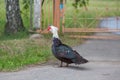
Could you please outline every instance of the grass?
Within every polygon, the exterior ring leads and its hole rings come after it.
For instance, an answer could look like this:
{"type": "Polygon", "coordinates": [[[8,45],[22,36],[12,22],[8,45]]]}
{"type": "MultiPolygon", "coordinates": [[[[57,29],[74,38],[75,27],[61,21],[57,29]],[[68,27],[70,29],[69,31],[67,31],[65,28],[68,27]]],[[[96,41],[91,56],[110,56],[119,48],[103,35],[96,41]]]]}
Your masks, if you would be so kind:
{"type": "Polygon", "coordinates": [[[15,40],[10,40],[0,41],[0,70],[3,71],[7,71],[16,70],[26,65],[35,64],[42,62],[43,62],[47,61],[49,56],[50,56],[51,51],[50,50],[49,43],[46,43],[46,41],[42,39],[41,40],[37,40],[21,39],[13,39],[15,40]]]}
{"type": "MultiPolygon", "coordinates": [[[[53,56],[51,52],[51,43],[52,45],[51,37],[53,36],[48,34],[44,35],[44,38],[33,40],[29,39],[29,36],[25,35],[25,33],[22,34],[17,34],[17,35],[13,37],[14,36],[4,36],[4,38],[0,39],[0,71],[11,71],[18,70],[26,66],[33,64],[39,64],[47,61],[51,59],[51,56],[53,59],[53,56]],[[17,37],[18,36],[20,37],[17,37]]],[[[60,35],[61,39],[64,43],[69,44],[71,46],[73,46],[79,43],[81,43],[81,40],[77,39],[73,39],[69,38],[68,37],[64,35],[60,35]]]]}
{"type": "Polygon", "coordinates": [[[5,6],[3,2],[5,1],[3,0],[4,1],[1,0],[0,3],[1,10],[0,11],[0,36],[2,32],[3,32],[5,23],[5,6]]]}
{"type": "MultiPolygon", "coordinates": [[[[3,34],[4,30],[5,20],[5,9],[4,0],[1,0],[0,3],[1,10],[0,11],[0,49],[0,71],[10,71],[17,70],[29,65],[34,64],[39,64],[47,61],[53,57],[51,51],[51,43],[52,43],[51,39],[52,35],[50,34],[44,34],[44,38],[34,40],[30,40],[29,37],[30,34],[27,32],[21,32],[14,35],[5,35],[3,34]]],[[[77,10],[75,10],[72,6],[72,0],[68,0],[66,6],[66,11],[65,16],[66,14],[65,21],[65,27],[86,27],[84,26],[91,25],[88,27],[96,27],[99,21],[93,20],[95,19],[90,20],[86,19],[80,19],[83,18],[90,18],[103,17],[116,16],[120,16],[120,10],[114,10],[116,9],[116,5],[115,0],[90,0],[90,2],[88,6],[88,11],[85,11],[84,8],[80,8],[77,10]],[[106,11],[105,10],[106,3],[108,7],[109,5],[110,10],[106,11]],[[90,25],[91,24],[89,23],[93,22],[93,24],[90,25]],[[97,11],[96,8],[96,7],[98,7],[97,11]],[[71,19],[68,19],[69,18],[71,19]]],[[[60,37],[63,42],[71,46],[79,45],[80,44],[85,41],[79,39],[69,38],[67,34],[63,35],[64,34],[60,34],[60,37]]],[[[52,12],[52,6],[49,7],[50,10],[50,14],[48,14],[49,12],[48,12],[49,10],[44,11],[43,24],[43,29],[46,28],[47,25],[52,23],[53,20],[51,18],[53,17],[52,12]],[[47,18],[49,17],[50,19],[48,20],[47,18]],[[46,16],[45,14],[46,12],[46,16]],[[50,15],[50,18],[49,16],[50,15]]],[[[30,10],[25,10],[22,12],[22,16],[25,27],[28,29],[30,28],[29,11],[30,10]]],[[[82,35],[85,35],[82,33],[77,33],[77,34],[82,35]]],[[[45,10],[46,6],[45,8],[46,4],[43,7],[45,10]]],[[[75,32],[70,34],[76,34],[75,32]]],[[[22,8],[22,3],[21,5],[21,10],[22,8]]],[[[47,4],[47,2],[45,3],[47,4]]],[[[50,4],[52,4],[51,2],[50,4]]],[[[118,2],[117,4],[119,4],[118,2]]],[[[118,7],[119,9],[119,6],[118,7]]]]}

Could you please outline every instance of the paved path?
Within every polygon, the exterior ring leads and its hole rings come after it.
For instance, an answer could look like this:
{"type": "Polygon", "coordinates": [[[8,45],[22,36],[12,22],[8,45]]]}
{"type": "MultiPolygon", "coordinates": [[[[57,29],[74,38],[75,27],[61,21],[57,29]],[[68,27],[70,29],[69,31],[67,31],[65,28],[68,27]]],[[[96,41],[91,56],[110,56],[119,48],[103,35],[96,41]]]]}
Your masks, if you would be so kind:
{"type": "Polygon", "coordinates": [[[120,61],[120,40],[88,40],[86,43],[79,46],[74,47],[81,55],[86,57],[86,58],[90,60],[94,60],[97,61],[95,60],[100,61],[120,61]]]}
{"type": "Polygon", "coordinates": [[[0,80],[120,80],[120,63],[118,62],[113,63],[111,62],[90,62],[90,63],[78,66],[73,65],[68,68],[65,67],[61,68],[52,65],[48,65],[39,67],[30,68],[26,70],[17,72],[7,73],[0,73],[0,80]]]}
{"type": "Polygon", "coordinates": [[[73,64],[69,67],[64,67],[60,68],[56,66],[58,66],[58,62],[56,63],[52,63],[40,66],[27,68],[27,69],[16,72],[0,72],[0,80],[120,80],[120,40],[88,40],[87,42],[79,46],[74,47],[80,54],[89,60],[90,60],[90,62],[86,64],[79,65],[75,65],[73,64]]]}

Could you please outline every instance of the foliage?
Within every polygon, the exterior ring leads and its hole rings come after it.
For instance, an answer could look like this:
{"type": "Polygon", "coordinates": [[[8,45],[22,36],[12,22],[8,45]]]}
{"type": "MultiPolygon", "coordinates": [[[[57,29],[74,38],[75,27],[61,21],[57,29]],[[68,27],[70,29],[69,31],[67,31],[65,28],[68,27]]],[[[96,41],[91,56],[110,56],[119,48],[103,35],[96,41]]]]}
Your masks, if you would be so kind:
{"type": "MultiPolygon", "coordinates": [[[[22,3],[24,6],[23,7],[24,9],[28,9],[30,7],[30,5],[32,5],[32,4],[34,1],[33,0],[23,0],[23,2],[22,3]],[[30,2],[30,1],[32,1],[30,2]],[[31,3],[32,2],[32,3],[31,3]]],[[[42,5],[44,4],[44,0],[42,0],[42,5]]]]}
{"type": "Polygon", "coordinates": [[[86,6],[88,5],[89,0],[75,0],[75,3],[74,1],[73,5],[75,8],[86,6]]]}
{"type": "MultiPolygon", "coordinates": [[[[30,0],[23,0],[22,4],[23,2],[23,7],[24,9],[28,9],[30,4],[30,0]]],[[[32,1],[33,1],[34,0],[32,0],[32,1]]]]}

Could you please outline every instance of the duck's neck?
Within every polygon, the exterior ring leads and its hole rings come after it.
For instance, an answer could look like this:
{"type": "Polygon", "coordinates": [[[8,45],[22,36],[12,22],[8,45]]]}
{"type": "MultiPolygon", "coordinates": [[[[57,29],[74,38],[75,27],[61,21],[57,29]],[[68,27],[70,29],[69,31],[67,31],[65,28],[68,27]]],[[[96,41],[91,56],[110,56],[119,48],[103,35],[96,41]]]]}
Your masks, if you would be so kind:
{"type": "Polygon", "coordinates": [[[59,38],[58,32],[56,31],[57,32],[53,32],[53,38],[59,38]]]}

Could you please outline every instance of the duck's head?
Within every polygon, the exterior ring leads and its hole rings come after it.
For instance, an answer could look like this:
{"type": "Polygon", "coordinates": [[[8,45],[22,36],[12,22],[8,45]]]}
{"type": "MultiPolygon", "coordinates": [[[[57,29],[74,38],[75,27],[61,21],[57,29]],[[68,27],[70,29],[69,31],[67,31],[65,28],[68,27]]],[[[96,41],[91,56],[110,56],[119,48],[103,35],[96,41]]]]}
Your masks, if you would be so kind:
{"type": "Polygon", "coordinates": [[[54,33],[58,31],[58,28],[52,25],[51,25],[49,26],[48,27],[48,31],[51,31],[49,32],[54,33]]]}
{"type": "Polygon", "coordinates": [[[52,25],[51,25],[49,26],[48,27],[48,31],[50,31],[53,35],[53,37],[58,38],[59,38],[58,33],[58,28],[52,25]]]}

